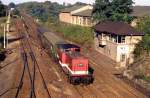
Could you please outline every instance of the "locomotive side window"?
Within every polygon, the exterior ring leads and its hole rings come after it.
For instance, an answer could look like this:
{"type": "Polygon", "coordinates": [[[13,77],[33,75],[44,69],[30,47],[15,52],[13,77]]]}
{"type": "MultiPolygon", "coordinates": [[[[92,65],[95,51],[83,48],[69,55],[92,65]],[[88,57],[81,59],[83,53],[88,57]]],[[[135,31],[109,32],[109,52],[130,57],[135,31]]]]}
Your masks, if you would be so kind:
{"type": "Polygon", "coordinates": [[[69,52],[70,50],[69,49],[65,49],[65,52],[69,52]]]}
{"type": "Polygon", "coordinates": [[[75,49],[75,51],[80,52],[80,49],[75,49]]]}

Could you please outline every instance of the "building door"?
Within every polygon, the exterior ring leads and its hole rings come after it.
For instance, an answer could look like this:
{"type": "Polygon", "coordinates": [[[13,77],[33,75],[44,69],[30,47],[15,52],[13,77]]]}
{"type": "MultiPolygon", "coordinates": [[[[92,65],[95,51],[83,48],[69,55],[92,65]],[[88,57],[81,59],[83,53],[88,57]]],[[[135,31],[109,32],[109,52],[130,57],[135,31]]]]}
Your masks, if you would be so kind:
{"type": "Polygon", "coordinates": [[[125,67],[126,65],[126,63],[127,59],[125,58],[127,58],[125,53],[121,54],[120,57],[121,67],[125,67]]]}

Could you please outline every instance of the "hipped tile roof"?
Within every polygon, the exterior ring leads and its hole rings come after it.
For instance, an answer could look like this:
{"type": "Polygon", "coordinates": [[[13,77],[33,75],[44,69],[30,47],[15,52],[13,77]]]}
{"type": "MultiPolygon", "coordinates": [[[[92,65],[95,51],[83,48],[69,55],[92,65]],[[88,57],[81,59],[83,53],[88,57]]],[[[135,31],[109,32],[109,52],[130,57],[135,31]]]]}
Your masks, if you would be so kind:
{"type": "Polygon", "coordinates": [[[102,22],[98,24],[94,27],[95,31],[99,32],[103,32],[111,34],[120,35],[131,35],[136,36],[141,35],[141,36],[145,34],[142,32],[140,32],[135,29],[128,24],[123,22],[119,22],[105,21],[107,22],[102,22]]]}

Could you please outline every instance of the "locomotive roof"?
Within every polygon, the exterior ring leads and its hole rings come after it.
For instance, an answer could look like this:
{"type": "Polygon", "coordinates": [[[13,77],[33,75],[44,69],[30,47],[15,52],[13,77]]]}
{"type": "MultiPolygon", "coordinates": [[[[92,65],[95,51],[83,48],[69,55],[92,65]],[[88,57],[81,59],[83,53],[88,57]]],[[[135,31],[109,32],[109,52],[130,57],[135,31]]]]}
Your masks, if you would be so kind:
{"type": "Polygon", "coordinates": [[[82,57],[82,56],[79,52],[71,51],[67,53],[70,57],[75,58],[82,57]]]}
{"type": "Polygon", "coordinates": [[[63,49],[76,48],[81,48],[79,46],[72,44],[67,43],[65,44],[58,44],[58,47],[63,49]]]}

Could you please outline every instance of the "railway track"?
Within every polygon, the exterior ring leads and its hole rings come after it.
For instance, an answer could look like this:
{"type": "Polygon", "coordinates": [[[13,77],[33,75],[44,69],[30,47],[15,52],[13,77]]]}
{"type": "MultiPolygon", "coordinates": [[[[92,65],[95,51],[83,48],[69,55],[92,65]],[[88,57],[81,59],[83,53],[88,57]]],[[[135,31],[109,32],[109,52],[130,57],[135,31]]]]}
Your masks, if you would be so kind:
{"type": "Polygon", "coordinates": [[[33,77],[30,71],[28,60],[28,53],[27,49],[28,45],[24,43],[26,42],[24,41],[26,41],[24,37],[25,35],[23,33],[22,34],[20,30],[18,30],[20,38],[22,38],[20,41],[20,46],[21,56],[23,63],[24,66],[23,69],[21,77],[19,84],[19,86],[16,93],[15,98],[18,98],[19,93],[21,89],[22,88],[24,75],[27,69],[27,72],[29,76],[31,88],[30,93],[30,98],[36,98],[34,90],[34,86],[35,72],[35,64],[34,66],[34,70],[33,68],[34,72],[33,77]],[[33,96],[35,97],[32,97],[33,96]]]}
{"type": "Polygon", "coordinates": [[[42,84],[47,94],[48,98],[51,98],[51,96],[48,90],[48,88],[46,84],[45,80],[39,66],[34,53],[32,47],[30,43],[30,39],[31,40],[28,34],[29,34],[29,30],[28,32],[27,28],[24,28],[24,31],[18,30],[19,34],[19,35],[22,39],[20,41],[20,46],[21,56],[23,63],[23,68],[21,76],[18,87],[15,97],[16,98],[18,98],[20,92],[22,88],[24,80],[23,82],[23,80],[25,76],[26,70],[29,76],[30,86],[30,91],[29,98],[36,98],[35,89],[35,83],[36,71],[37,69],[40,75],[42,80],[42,84]],[[32,65],[29,65],[29,59],[32,63],[32,65]],[[32,66],[32,70],[30,70],[31,68],[32,66]]]}
{"type": "MultiPolygon", "coordinates": [[[[79,94],[80,98],[87,98],[88,94],[89,95],[93,96],[88,98],[100,98],[98,97],[105,98],[147,98],[142,95],[137,93],[139,92],[136,91],[136,90],[131,87],[127,86],[128,85],[119,80],[115,78],[111,74],[113,73],[109,72],[105,72],[107,71],[105,69],[109,70],[111,68],[105,68],[106,63],[96,64],[94,60],[96,60],[96,58],[91,58],[93,57],[92,55],[90,59],[92,62],[90,63],[94,66],[96,73],[95,72],[96,76],[95,75],[96,80],[95,83],[91,85],[86,87],[78,86],[79,87],[73,86],[73,88],[79,94]],[[120,84],[117,84],[118,83],[120,84]]],[[[62,75],[62,76],[64,80],[64,75],[62,75]]],[[[28,25],[32,26],[31,24],[28,25]]],[[[59,69],[58,67],[57,69],[59,69]]]]}

